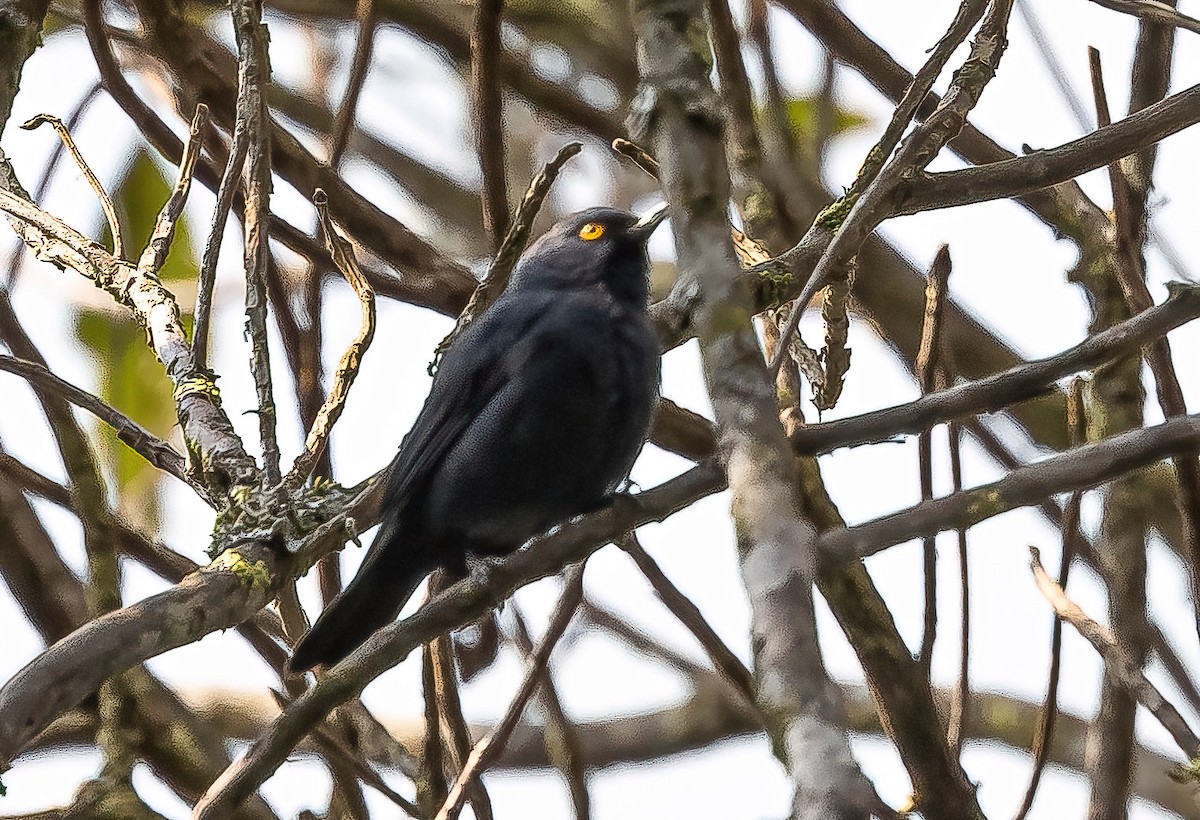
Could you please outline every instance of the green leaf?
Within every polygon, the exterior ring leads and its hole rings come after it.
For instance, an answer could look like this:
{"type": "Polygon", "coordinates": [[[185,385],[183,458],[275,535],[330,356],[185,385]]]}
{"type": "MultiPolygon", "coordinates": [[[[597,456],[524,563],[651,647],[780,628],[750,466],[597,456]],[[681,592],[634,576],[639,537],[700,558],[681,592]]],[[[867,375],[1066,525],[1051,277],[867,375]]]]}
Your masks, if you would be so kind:
{"type": "MultiPolygon", "coordinates": [[[[159,363],[147,345],[143,331],[123,313],[84,309],[75,318],[75,335],[92,360],[100,364],[97,395],[158,436],[168,438],[176,421],[171,385],[159,363]]],[[[148,242],[159,212],[173,192],[173,182],[145,148],[139,148],[111,190],[126,246],[124,254],[134,262],[148,242]]],[[[132,520],[151,529],[157,524],[160,512],[157,491],[161,473],[118,439],[113,431],[103,424],[99,429],[103,448],[110,456],[121,512],[132,520]]],[[[184,306],[193,303],[198,269],[187,220],[183,218],[177,223],[170,254],[159,274],[184,306]]],[[[111,233],[106,223],[102,242],[111,247],[111,233]]],[[[190,333],[191,315],[182,316],[185,329],[190,333]]]]}
{"type": "MultiPolygon", "coordinates": [[[[99,363],[97,391],[100,398],[117,408],[156,435],[168,438],[176,421],[171,385],[159,363],[145,342],[144,332],[124,315],[85,310],[76,315],[76,335],[92,360],[99,363]]],[[[153,528],[159,520],[158,482],[161,476],[159,471],[117,438],[116,434],[106,424],[99,427],[102,450],[110,456],[121,512],[135,522],[153,528]]]]}
{"type": "MultiPolygon", "coordinates": [[[[785,112],[794,133],[803,141],[810,141],[816,133],[820,102],[818,97],[802,97],[785,100],[785,112]]],[[[839,135],[848,131],[863,127],[871,122],[867,116],[858,112],[836,107],[833,118],[833,136],[839,135]]]]}

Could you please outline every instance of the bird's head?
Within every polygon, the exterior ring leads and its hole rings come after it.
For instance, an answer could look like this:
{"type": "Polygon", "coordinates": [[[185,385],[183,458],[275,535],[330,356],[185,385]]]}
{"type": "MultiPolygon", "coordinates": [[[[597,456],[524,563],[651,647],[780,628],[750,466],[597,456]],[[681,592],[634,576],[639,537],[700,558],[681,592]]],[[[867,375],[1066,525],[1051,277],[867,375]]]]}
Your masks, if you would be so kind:
{"type": "Polygon", "coordinates": [[[535,287],[564,288],[601,285],[618,300],[644,307],[648,300],[649,261],[646,246],[650,235],[666,216],[665,203],[642,217],[618,209],[599,207],[578,212],[560,221],[529,247],[513,272],[512,283],[515,288],[535,287]]]}

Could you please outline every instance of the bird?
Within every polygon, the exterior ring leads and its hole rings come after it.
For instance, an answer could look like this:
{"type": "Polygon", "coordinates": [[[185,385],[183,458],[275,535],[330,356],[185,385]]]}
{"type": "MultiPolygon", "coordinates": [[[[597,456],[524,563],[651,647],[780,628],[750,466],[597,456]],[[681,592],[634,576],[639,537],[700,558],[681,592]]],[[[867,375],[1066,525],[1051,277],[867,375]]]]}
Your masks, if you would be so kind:
{"type": "Polygon", "coordinates": [[[457,577],[467,574],[467,557],[505,556],[555,526],[609,504],[640,453],[659,393],[661,348],[648,314],[649,276],[648,238],[666,216],[665,204],[642,216],[603,206],[578,212],[556,223],[523,253],[499,297],[450,344],[436,371],[428,398],[385,475],[382,524],[356,576],[333,600],[295,647],[289,666],[294,674],[344,659],[378,629],[392,622],[427,574],[441,567],[457,577]]]}

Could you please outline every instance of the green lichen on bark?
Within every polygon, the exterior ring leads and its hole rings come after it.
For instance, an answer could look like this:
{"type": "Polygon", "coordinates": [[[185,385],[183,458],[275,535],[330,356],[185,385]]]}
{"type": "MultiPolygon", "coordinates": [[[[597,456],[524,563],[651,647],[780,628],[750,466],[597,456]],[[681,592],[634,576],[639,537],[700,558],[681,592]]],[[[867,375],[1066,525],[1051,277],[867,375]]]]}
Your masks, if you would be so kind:
{"type": "Polygon", "coordinates": [[[849,192],[831,203],[821,210],[814,221],[814,225],[833,231],[839,229],[850,213],[858,198],[857,194],[849,192]]]}
{"type": "Polygon", "coordinates": [[[272,575],[270,569],[264,561],[258,560],[251,562],[244,558],[237,550],[229,549],[223,552],[210,564],[210,568],[229,571],[236,576],[241,584],[250,588],[266,590],[270,589],[272,582],[272,575]]]}

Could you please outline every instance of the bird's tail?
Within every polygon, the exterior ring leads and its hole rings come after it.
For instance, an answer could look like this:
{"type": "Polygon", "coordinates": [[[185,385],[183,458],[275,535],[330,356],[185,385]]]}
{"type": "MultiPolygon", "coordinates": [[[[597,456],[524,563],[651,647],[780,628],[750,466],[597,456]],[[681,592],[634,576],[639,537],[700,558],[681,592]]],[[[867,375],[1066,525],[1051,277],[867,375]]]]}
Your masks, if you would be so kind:
{"type": "Polygon", "coordinates": [[[436,568],[437,562],[420,548],[405,551],[398,541],[397,527],[384,526],[356,576],[334,599],[296,646],[288,666],[292,672],[305,671],[320,663],[330,665],[346,657],[380,628],[394,620],[415,589],[429,572],[436,568]]]}

